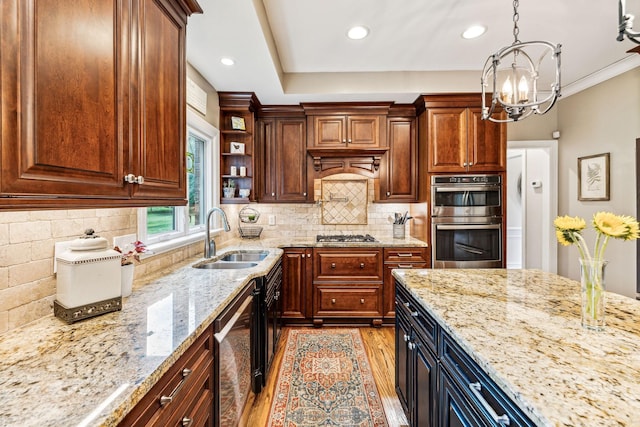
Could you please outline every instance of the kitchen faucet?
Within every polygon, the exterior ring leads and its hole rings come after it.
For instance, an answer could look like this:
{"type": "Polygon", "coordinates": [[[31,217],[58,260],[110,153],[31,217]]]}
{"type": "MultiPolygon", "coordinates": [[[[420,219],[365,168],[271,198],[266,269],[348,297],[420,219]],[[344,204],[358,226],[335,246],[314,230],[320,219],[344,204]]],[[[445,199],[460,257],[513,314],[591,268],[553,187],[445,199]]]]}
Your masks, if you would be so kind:
{"type": "Polygon", "coordinates": [[[204,258],[210,258],[216,255],[216,251],[215,240],[211,239],[210,232],[210,220],[213,213],[217,211],[221,214],[223,221],[224,229],[226,232],[230,231],[230,228],[227,217],[225,213],[221,208],[217,207],[212,207],[209,211],[207,215],[206,224],[206,233],[204,251],[204,258]]]}

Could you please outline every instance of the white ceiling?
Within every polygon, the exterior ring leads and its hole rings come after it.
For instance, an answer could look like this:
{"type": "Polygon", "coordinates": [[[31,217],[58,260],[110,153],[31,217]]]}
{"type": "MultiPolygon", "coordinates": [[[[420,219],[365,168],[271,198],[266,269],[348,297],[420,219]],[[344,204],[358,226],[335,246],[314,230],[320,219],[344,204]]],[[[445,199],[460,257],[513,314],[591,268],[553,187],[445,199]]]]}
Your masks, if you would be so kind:
{"type": "MultiPolygon", "coordinates": [[[[480,73],[489,55],[513,42],[512,1],[503,0],[198,0],[205,14],[190,17],[187,33],[187,60],[219,91],[254,91],[263,104],[292,104],[315,101],[383,101],[412,102],[421,93],[480,91],[480,73]],[[482,24],[488,27],[487,33],[475,40],[464,40],[460,34],[471,24],[482,24]],[[347,40],[345,33],[352,25],[364,25],[370,29],[370,36],[360,41],[347,40]],[[232,57],[237,63],[229,68],[219,63],[222,56],[232,57]]],[[[522,0],[519,9],[519,40],[524,41],[543,40],[561,44],[562,93],[567,96],[605,79],[640,65],[640,55],[625,53],[638,45],[630,41],[616,42],[618,0],[522,0]]],[[[627,12],[637,15],[635,31],[640,27],[640,0],[627,0],[627,12]]]]}

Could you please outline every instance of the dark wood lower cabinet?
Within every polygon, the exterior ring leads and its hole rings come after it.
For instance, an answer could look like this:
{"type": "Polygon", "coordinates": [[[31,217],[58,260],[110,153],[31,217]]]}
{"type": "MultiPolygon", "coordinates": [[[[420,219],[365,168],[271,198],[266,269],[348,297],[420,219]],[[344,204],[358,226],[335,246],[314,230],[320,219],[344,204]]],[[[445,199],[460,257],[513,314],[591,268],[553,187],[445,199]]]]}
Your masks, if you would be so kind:
{"type": "Polygon", "coordinates": [[[312,254],[313,250],[310,248],[285,248],[282,260],[282,291],[281,295],[282,303],[282,318],[284,323],[305,323],[309,322],[307,316],[311,317],[311,312],[312,292],[310,288],[312,281],[312,254]]]}
{"type": "Polygon", "coordinates": [[[441,327],[437,322],[403,286],[396,281],[396,391],[410,423],[414,427],[494,427],[507,426],[531,427],[535,425],[524,413],[441,327]]]}

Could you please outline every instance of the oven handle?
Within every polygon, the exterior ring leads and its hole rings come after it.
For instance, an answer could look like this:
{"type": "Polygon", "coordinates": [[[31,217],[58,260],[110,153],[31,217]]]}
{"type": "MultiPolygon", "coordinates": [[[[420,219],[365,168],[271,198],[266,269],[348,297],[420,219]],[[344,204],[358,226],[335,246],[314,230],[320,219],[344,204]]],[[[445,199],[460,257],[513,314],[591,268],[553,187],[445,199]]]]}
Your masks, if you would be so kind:
{"type": "Polygon", "coordinates": [[[436,192],[471,192],[486,191],[499,190],[501,186],[498,185],[494,186],[461,186],[433,187],[436,192]]]}
{"type": "Polygon", "coordinates": [[[485,251],[475,247],[468,245],[456,242],[454,244],[462,250],[468,253],[470,253],[478,255],[482,255],[486,252],[485,251]]]}
{"type": "Polygon", "coordinates": [[[453,225],[435,224],[436,229],[441,230],[451,230],[470,229],[474,230],[485,229],[500,229],[502,224],[465,224],[453,225]]]}

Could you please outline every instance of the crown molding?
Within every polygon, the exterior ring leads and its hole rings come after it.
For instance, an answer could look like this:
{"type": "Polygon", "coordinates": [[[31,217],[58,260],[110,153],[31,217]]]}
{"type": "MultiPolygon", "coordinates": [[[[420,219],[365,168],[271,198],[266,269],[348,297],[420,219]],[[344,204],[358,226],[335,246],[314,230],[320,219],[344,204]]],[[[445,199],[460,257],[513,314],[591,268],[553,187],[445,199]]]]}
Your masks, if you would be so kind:
{"type": "Polygon", "coordinates": [[[636,54],[627,56],[619,61],[578,80],[562,88],[560,100],[589,88],[640,66],[640,55],[636,54]]]}

